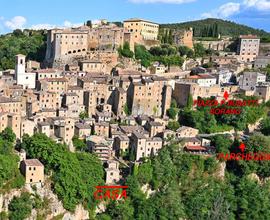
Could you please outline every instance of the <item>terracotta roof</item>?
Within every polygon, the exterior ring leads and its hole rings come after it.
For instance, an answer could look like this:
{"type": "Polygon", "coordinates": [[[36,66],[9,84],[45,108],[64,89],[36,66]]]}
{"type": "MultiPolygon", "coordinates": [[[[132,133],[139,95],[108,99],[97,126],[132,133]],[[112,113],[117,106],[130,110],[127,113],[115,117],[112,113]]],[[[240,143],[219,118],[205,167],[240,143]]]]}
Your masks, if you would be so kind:
{"type": "Polygon", "coordinates": [[[194,75],[187,78],[190,79],[204,79],[211,78],[215,78],[215,77],[209,74],[197,74],[199,75],[194,75]]]}
{"type": "Polygon", "coordinates": [[[15,102],[20,102],[20,100],[15,99],[3,96],[0,96],[0,103],[4,103],[15,102]]]}
{"type": "Polygon", "coordinates": [[[260,38],[256,35],[240,35],[239,38],[242,39],[258,39],[260,38]]]}
{"type": "Polygon", "coordinates": [[[43,166],[43,164],[37,159],[29,159],[22,161],[24,162],[26,166],[43,166]]]}
{"type": "Polygon", "coordinates": [[[69,81],[65,78],[61,77],[62,78],[48,78],[43,80],[45,80],[49,82],[67,82],[69,81]]]}
{"type": "Polygon", "coordinates": [[[142,19],[138,18],[132,18],[124,21],[125,22],[137,22],[135,21],[140,22],[145,22],[154,24],[159,25],[159,24],[154,22],[142,19]]]}
{"type": "Polygon", "coordinates": [[[41,73],[55,73],[58,71],[54,69],[49,68],[51,69],[41,69],[34,72],[41,73]]]}
{"type": "Polygon", "coordinates": [[[206,148],[201,146],[186,146],[185,148],[186,150],[195,151],[206,151],[206,148]]]}

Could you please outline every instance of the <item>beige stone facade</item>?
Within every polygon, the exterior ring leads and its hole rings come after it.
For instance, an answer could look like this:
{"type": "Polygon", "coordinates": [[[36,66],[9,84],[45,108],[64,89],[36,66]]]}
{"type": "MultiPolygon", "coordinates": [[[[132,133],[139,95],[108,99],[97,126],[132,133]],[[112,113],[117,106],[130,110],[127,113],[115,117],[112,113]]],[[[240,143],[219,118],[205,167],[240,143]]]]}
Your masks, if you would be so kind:
{"type": "Polygon", "coordinates": [[[195,137],[199,134],[199,130],[194,128],[185,126],[181,126],[180,128],[176,130],[176,137],[179,138],[194,137],[195,137]]]}
{"type": "Polygon", "coordinates": [[[25,183],[27,184],[31,184],[44,183],[44,167],[42,163],[39,160],[35,159],[28,159],[23,161],[22,160],[20,168],[22,173],[25,177],[25,183]]]}
{"type": "Polygon", "coordinates": [[[174,31],[172,35],[173,37],[173,42],[177,45],[186,46],[192,49],[193,49],[193,31],[191,27],[190,29],[186,30],[178,30],[174,31]]]}
{"type": "Polygon", "coordinates": [[[129,99],[128,100],[128,105],[131,110],[133,115],[138,115],[142,114],[160,116],[166,114],[166,110],[170,107],[171,96],[172,90],[171,86],[167,83],[165,79],[159,78],[147,78],[145,79],[143,78],[139,81],[133,81],[131,87],[128,92],[129,99]]]}
{"type": "Polygon", "coordinates": [[[124,27],[129,33],[133,33],[134,35],[134,42],[140,44],[142,44],[143,41],[148,40],[157,40],[158,37],[159,25],[156,23],[140,19],[130,19],[124,21],[124,27]]]}
{"type": "Polygon", "coordinates": [[[162,139],[160,138],[154,137],[156,138],[146,138],[143,134],[136,132],[134,132],[131,137],[132,143],[132,148],[135,150],[136,154],[136,161],[138,161],[145,157],[149,157],[151,154],[155,156],[162,147],[162,139]]]}
{"type": "Polygon", "coordinates": [[[42,91],[46,91],[59,93],[63,93],[67,91],[68,85],[68,80],[66,78],[62,77],[60,78],[54,78],[42,79],[38,81],[37,86],[38,90],[42,91]]]}
{"type": "Polygon", "coordinates": [[[85,72],[92,73],[97,73],[104,72],[105,70],[105,64],[100,61],[96,60],[97,61],[93,60],[84,60],[86,61],[81,61],[80,64],[80,70],[85,72]]]}
{"type": "Polygon", "coordinates": [[[255,59],[259,54],[260,38],[254,35],[240,35],[239,39],[238,52],[239,56],[240,54],[240,60],[246,62],[250,62],[255,61],[255,59]]]}

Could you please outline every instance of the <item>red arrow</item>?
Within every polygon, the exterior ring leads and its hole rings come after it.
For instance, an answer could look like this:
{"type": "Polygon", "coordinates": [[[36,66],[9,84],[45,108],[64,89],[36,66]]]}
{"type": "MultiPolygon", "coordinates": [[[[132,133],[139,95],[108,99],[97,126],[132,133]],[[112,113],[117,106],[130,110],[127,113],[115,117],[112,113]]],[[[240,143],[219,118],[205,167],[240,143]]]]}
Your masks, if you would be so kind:
{"type": "Polygon", "coordinates": [[[225,99],[226,101],[228,99],[229,95],[230,94],[226,91],[225,91],[223,96],[225,99]]]}
{"type": "Polygon", "coordinates": [[[239,147],[239,148],[243,153],[245,149],[245,144],[243,143],[241,143],[239,147]]]}

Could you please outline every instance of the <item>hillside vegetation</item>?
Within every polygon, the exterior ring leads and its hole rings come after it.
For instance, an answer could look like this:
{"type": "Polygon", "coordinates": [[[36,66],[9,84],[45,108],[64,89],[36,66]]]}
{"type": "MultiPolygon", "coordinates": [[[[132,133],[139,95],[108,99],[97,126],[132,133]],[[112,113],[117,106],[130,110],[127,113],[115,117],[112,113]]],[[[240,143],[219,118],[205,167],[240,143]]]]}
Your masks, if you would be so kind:
{"type": "Polygon", "coordinates": [[[216,27],[218,29],[218,33],[222,35],[223,36],[229,36],[236,37],[240,35],[241,34],[253,34],[257,35],[261,37],[270,37],[270,33],[266,32],[266,31],[249,27],[245,25],[238,24],[234,22],[220,19],[208,18],[208,19],[192,21],[181,23],[163,24],[159,27],[162,29],[166,28],[171,29],[187,29],[191,27],[193,28],[194,32],[194,37],[215,37],[215,36],[211,36],[211,32],[215,35],[216,31],[215,32],[216,27]],[[210,34],[209,36],[205,36],[207,31],[207,29],[210,34]],[[211,29],[215,31],[213,31],[209,30],[211,29]]]}
{"type": "Polygon", "coordinates": [[[41,31],[29,30],[25,29],[24,31],[16,30],[11,33],[4,35],[0,35],[0,70],[13,69],[15,65],[15,54],[23,54],[27,56],[27,58],[41,62],[44,59],[46,50],[46,35],[45,31],[41,31]]]}

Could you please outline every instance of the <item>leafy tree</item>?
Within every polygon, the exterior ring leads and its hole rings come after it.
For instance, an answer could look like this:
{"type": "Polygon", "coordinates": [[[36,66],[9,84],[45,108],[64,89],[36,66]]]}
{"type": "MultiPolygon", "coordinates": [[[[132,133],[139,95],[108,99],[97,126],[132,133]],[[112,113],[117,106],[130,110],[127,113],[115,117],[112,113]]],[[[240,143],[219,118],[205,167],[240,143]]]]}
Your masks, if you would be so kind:
{"type": "Polygon", "coordinates": [[[118,50],[118,52],[120,55],[121,56],[129,58],[133,58],[134,54],[130,49],[130,46],[128,42],[125,42],[123,46],[123,49],[121,46],[118,50]]]}
{"type": "Polygon", "coordinates": [[[215,146],[217,153],[229,153],[230,151],[231,145],[232,147],[233,141],[226,135],[215,135],[212,139],[212,144],[215,146]]]}
{"type": "Polygon", "coordinates": [[[87,149],[87,145],[85,141],[85,140],[78,139],[80,138],[77,136],[74,136],[72,139],[74,147],[75,145],[76,150],[81,151],[86,151],[87,149]]]}
{"type": "Polygon", "coordinates": [[[89,115],[87,111],[82,111],[79,115],[80,119],[82,119],[82,120],[86,118],[89,118],[89,115]]]}
{"type": "Polygon", "coordinates": [[[21,147],[22,147],[26,150],[27,154],[30,158],[37,158],[44,164],[46,172],[53,171],[52,179],[54,183],[54,190],[57,195],[63,202],[64,207],[69,210],[74,211],[77,204],[81,203],[86,204],[90,204],[92,200],[92,195],[90,196],[96,184],[102,184],[103,173],[102,164],[97,157],[83,153],[75,153],[69,152],[66,146],[61,144],[58,144],[44,134],[37,133],[30,137],[26,134],[23,138],[21,147]]]}
{"type": "Polygon", "coordinates": [[[267,119],[262,120],[260,125],[260,129],[263,134],[266,135],[270,135],[270,118],[265,118],[267,119]]]}
{"type": "Polygon", "coordinates": [[[177,115],[179,111],[179,110],[180,109],[171,107],[167,110],[167,114],[169,117],[170,118],[174,120],[175,120],[177,115]]]}
{"type": "Polygon", "coordinates": [[[113,201],[107,206],[107,210],[106,210],[108,214],[113,218],[111,219],[119,219],[126,220],[133,219],[134,212],[134,208],[130,205],[130,201],[131,200],[127,199],[124,201],[113,201]]]}
{"type": "Polygon", "coordinates": [[[16,197],[16,196],[12,199],[8,207],[10,213],[9,216],[10,220],[23,220],[28,217],[30,216],[33,207],[32,204],[32,200],[29,193],[27,193],[23,192],[20,197],[16,197]]]}
{"type": "Polygon", "coordinates": [[[186,46],[179,46],[178,50],[181,56],[185,56],[189,57],[189,58],[193,56],[194,54],[193,50],[186,46]]]}
{"type": "Polygon", "coordinates": [[[130,110],[127,103],[125,103],[124,107],[124,111],[126,115],[131,115],[131,111],[130,110]]]}
{"type": "Polygon", "coordinates": [[[0,136],[4,139],[2,140],[7,141],[12,144],[15,142],[16,138],[16,136],[10,127],[6,127],[1,133],[0,136]]]}
{"type": "Polygon", "coordinates": [[[136,45],[135,48],[135,57],[138,61],[139,59],[141,60],[141,64],[145,67],[146,67],[146,68],[150,66],[152,58],[152,56],[143,45],[136,45]]]}
{"type": "Polygon", "coordinates": [[[205,49],[201,43],[197,43],[195,44],[194,45],[194,53],[195,57],[203,57],[207,54],[206,53],[205,49]]]}
{"type": "Polygon", "coordinates": [[[11,179],[15,177],[16,174],[18,174],[18,168],[17,164],[19,159],[14,155],[4,155],[0,154],[0,187],[2,187],[5,182],[6,181],[11,179]]]}
{"type": "Polygon", "coordinates": [[[178,121],[169,121],[168,126],[169,129],[175,131],[180,127],[180,125],[178,121]]]}
{"type": "Polygon", "coordinates": [[[0,38],[0,70],[10,69],[14,68],[15,64],[15,55],[20,54],[24,54],[28,57],[26,58],[36,60],[40,62],[44,60],[46,49],[46,33],[42,30],[37,31],[33,30],[29,30],[25,29],[23,32],[20,30],[14,30],[14,32],[10,34],[2,35],[0,38]]]}

